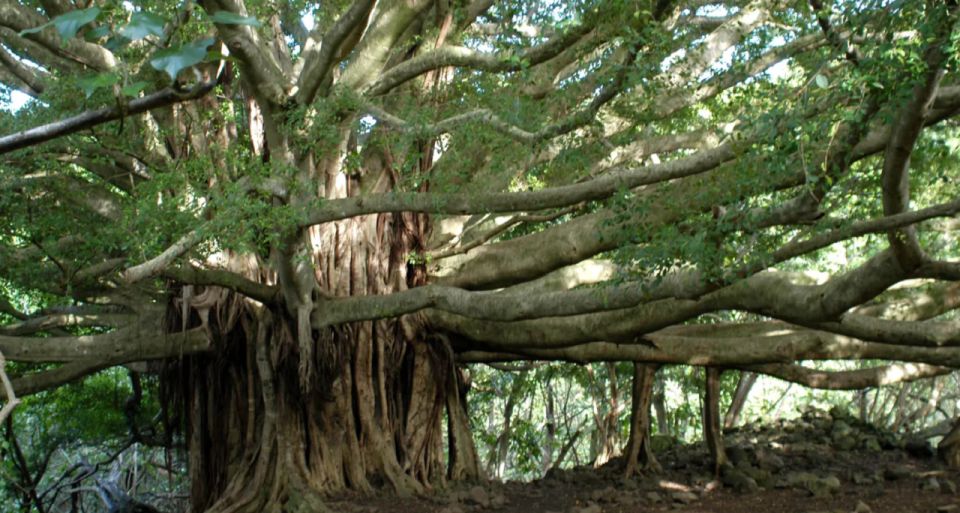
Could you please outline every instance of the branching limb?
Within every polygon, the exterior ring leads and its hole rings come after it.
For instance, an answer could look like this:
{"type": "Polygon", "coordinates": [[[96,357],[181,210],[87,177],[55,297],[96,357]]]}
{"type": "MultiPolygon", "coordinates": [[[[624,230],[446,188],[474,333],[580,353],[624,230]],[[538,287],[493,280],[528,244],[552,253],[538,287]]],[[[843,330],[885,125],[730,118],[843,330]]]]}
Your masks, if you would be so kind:
{"type": "MultiPolygon", "coordinates": [[[[944,65],[948,56],[943,46],[953,30],[954,21],[951,15],[948,20],[941,23],[940,33],[928,47],[924,57],[927,69],[921,82],[914,87],[913,95],[900,111],[892,129],[890,140],[885,153],[881,180],[884,213],[888,215],[906,211],[909,207],[910,196],[909,173],[910,158],[917,140],[934,103],[942,79],[945,73],[944,65]]],[[[919,266],[924,259],[924,254],[917,239],[916,231],[910,227],[897,230],[891,230],[888,234],[888,240],[898,259],[905,268],[913,269],[919,266]]]]}
{"type": "Polygon", "coordinates": [[[144,97],[131,100],[124,108],[113,106],[86,112],[82,114],[6,136],[0,137],[0,155],[22,148],[34,145],[128,116],[141,113],[153,109],[196,99],[210,92],[216,84],[215,80],[195,85],[190,91],[182,92],[172,88],[167,88],[144,97]]]}
{"type": "Polygon", "coordinates": [[[945,375],[955,371],[954,368],[926,364],[904,363],[847,371],[821,371],[794,364],[767,364],[741,367],[742,369],[774,377],[810,388],[836,390],[857,390],[901,383],[906,383],[922,379],[945,375]]]}
{"type": "Polygon", "coordinates": [[[316,32],[311,33],[304,46],[301,58],[303,68],[299,73],[297,84],[298,90],[296,96],[297,102],[302,105],[310,104],[320,91],[324,83],[324,78],[329,72],[337,56],[342,55],[341,48],[349,37],[362,29],[367,22],[375,2],[371,0],[362,0],[353,2],[345,13],[341,15],[330,29],[323,36],[321,40],[316,32]]]}
{"type": "MultiPolygon", "coordinates": [[[[211,350],[211,343],[204,328],[195,328],[181,333],[156,335],[152,337],[128,338],[124,344],[116,346],[113,351],[105,351],[105,354],[91,354],[79,359],[65,363],[57,368],[15,377],[11,382],[21,397],[57,387],[109,367],[137,361],[168,358],[205,352],[211,350]]],[[[28,339],[34,341],[44,339],[28,339]]]]}
{"type": "Polygon", "coordinates": [[[160,272],[162,276],[172,279],[184,284],[197,285],[210,285],[222,287],[229,289],[266,304],[274,304],[280,300],[278,287],[255,282],[246,278],[239,274],[221,269],[203,269],[192,266],[182,266],[184,267],[168,268],[160,272]]]}
{"type": "Polygon", "coordinates": [[[370,97],[384,94],[412,79],[429,71],[451,66],[496,72],[515,71],[542,63],[559,54],[585,36],[593,28],[588,25],[579,25],[541,45],[507,53],[499,54],[485,53],[462,47],[449,45],[441,47],[401,63],[386,71],[366,92],[370,97]]]}
{"type": "Polygon", "coordinates": [[[735,143],[726,143],[716,148],[703,151],[691,156],[664,163],[613,172],[583,183],[534,191],[478,194],[420,194],[416,193],[402,194],[393,193],[340,199],[327,201],[312,209],[301,225],[308,226],[366,214],[392,212],[415,212],[449,214],[490,213],[530,211],[565,207],[586,201],[604,199],[618,191],[694,175],[706,172],[736,157],[737,152],[735,143]]]}
{"type": "Polygon", "coordinates": [[[182,256],[203,240],[204,237],[201,229],[194,229],[183,236],[159,255],[143,263],[130,267],[122,273],[123,280],[130,284],[135,283],[144,279],[155,276],[167,269],[176,259],[182,256]]]}

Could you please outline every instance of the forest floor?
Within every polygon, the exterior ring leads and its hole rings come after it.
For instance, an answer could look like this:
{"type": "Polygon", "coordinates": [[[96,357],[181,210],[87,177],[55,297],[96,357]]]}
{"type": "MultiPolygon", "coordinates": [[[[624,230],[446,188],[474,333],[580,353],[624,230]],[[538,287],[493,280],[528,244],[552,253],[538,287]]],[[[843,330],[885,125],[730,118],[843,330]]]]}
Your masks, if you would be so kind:
{"type": "MultiPolygon", "coordinates": [[[[458,484],[424,497],[400,498],[393,496],[344,496],[332,498],[331,511],[365,513],[383,512],[420,513],[621,513],[673,511],[695,513],[960,513],[960,472],[945,469],[926,443],[906,442],[849,417],[843,412],[807,412],[801,419],[764,426],[747,426],[724,436],[731,465],[716,479],[712,474],[705,449],[699,446],[670,445],[656,453],[664,469],[659,473],[647,472],[625,480],[621,462],[614,461],[598,469],[586,467],[550,472],[545,478],[527,483],[522,482],[458,484]]],[[[664,439],[654,439],[654,447],[664,444],[664,439]]]]}

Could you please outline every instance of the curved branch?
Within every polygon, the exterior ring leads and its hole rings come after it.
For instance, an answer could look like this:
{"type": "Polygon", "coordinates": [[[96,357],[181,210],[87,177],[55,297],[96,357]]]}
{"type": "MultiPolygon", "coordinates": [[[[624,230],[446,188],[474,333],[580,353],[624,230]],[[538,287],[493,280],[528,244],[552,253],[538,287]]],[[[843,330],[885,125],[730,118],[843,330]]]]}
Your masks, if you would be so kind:
{"type": "Polygon", "coordinates": [[[593,28],[588,25],[579,25],[541,45],[520,50],[495,54],[479,52],[471,49],[457,46],[444,46],[401,63],[386,71],[367,91],[368,96],[376,96],[384,94],[404,83],[426,72],[450,66],[463,67],[494,72],[515,71],[547,61],[578,41],[593,28]]]}
{"type": "Polygon", "coordinates": [[[135,283],[144,279],[155,276],[167,269],[172,263],[202,241],[204,237],[201,229],[194,229],[184,235],[160,254],[153,258],[140,264],[130,267],[122,273],[123,280],[130,284],[135,283]]]}
{"type": "Polygon", "coordinates": [[[455,214],[517,212],[570,206],[582,202],[607,198],[619,190],[633,188],[695,175],[711,170],[737,156],[737,144],[727,143],[716,148],[699,152],[691,156],[664,163],[613,172],[584,183],[534,191],[478,194],[394,193],[348,198],[326,201],[311,210],[300,225],[304,227],[366,214],[393,212],[413,212],[455,214]]]}
{"type": "Polygon", "coordinates": [[[185,93],[172,88],[167,88],[147,96],[130,101],[125,107],[115,106],[85,112],[79,115],[16,133],[0,137],[0,155],[19,149],[31,146],[105,123],[117,120],[129,115],[138,114],[153,109],[196,99],[210,92],[216,84],[216,80],[198,84],[185,93]]]}
{"type": "Polygon", "coordinates": [[[169,268],[159,272],[163,276],[175,280],[180,283],[192,285],[217,286],[232,290],[266,304],[274,304],[280,302],[280,291],[279,287],[256,282],[248,279],[239,274],[221,269],[202,269],[191,266],[187,267],[169,268]]]}
{"type": "Polygon", "coordinates": [[[298,87],[297,102],[302,105],[306,105],[312,102],[317,95],[333,63],[343,44],[349,36],[359,29],[361,23],[366,23],[368,19],[375,2],[371,0],[354,1],[349,8],[334,24],[323,37],[320,43],[315,42],[313,33],[305,45],[302,57],[304,65],[297,82],[298,87]]]}
{"type": "Polygon", "coordinates": [[[137,361],[177,357],[210,351],[211,343],[203,328],[195,328],[182,333],[166,334],[148,340],[152,343],[158,340],[163,342],[164,349],[145,354],[138,354],[132,351],[126,351],[103,357],[84,359],[68,362],[54,369],[38,372],[16,377],[11,382],[21,397],[57,387],[109,367],[137,361]]]}
{"type": "Polygon", "coordinates": [[[740,367],[741,369],[774,377],[786,381],[803,385],[810,388],[834,390],[856,390],[900,383],[906,383],[922,379],[945,375],[955,371],[954,368],[925,364],[905,363],[881,366],[872,368],[844,371],[821,371],[794,364],[767,364],[740,367]]]}

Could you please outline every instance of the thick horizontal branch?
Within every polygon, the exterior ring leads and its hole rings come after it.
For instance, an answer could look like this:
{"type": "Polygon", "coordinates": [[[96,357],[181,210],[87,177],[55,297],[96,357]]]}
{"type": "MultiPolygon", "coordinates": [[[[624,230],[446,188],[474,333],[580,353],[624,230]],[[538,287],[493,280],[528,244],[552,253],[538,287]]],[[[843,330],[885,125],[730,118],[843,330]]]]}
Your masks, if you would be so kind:
{"type": "MultiPolygon", "coordinates": [[[[714,206],[740,201],[745,197],[794,187],[804,183],[805,176],[800,166],[777,173],[758,173],[750,181],[744,181],[735,167],[727,165],[709,174],[688,178],[675,184],[662,184],[649,190],[650,206],[625,219],[615,218],[608,210],[583,216],[557,226],[526,236],[480,247],[466,255],[444,260],[442,264],[431,270],[435,282],[471,289],[501,287],[533,279],[556,269],[616,248],[627,242],[632,242],[636,232],[628,227],[642,226],[651,231],[697,212],[707,212],[714,206]]],[[[933,106],[937,109],[925,121],[930,125],[955,115],[960,107],[960,87],[942,87],[933,106]]],[[[872,130],[852,150],[852,161],[860,160],[883,150],[890,136],[890,126],[881,126],[872,130]]]]}
{"type": "Polygon", "coordinates": [[[11,336],[21,336],[63,327],[118,327],[133,320],[133,316],[129,314],[110,313],[96,314],[82,314],[58,313],[28,319],[12,324],[0,326],[0,335],[11,336]]]}
{"type": "Polygon", "coordinates": [[[167,88],[144,97],[132,100],[124,106],[113,106],[86,112],[79,115],[16,133],[0,137],[0,155],[70,134],[131,115],[138,114],[149,110],[195,99],[207,94],[216,84],[216,80],[198,84],[186,92],[171,88],[167,88]]]}
{"type": "Polygon", "coordinates": [[[54,369],[37,372],[16,377],[12,381],[14,389],[20,396],[28,395],[54,388],[104,369],[114,366],[137,361],[176,357],[209,351],[211,347],[210,342],[203,328],[196,328],[186,332],[174,334],[167,334],[159,337],[166,347],[164,351],[149,355],[138,355],[131,352],[120,353],[107,357],[86,359],[69,362],[54,369]]]}
{"type": "Polygon", "coordinates": [[[196,333],[186,337],[179,334],[161,334],[134,326],[120,329],[106,334],[41,338],[0,336],[0,349],[11,361],[32,362],[69,362],[101,360],[111,365],[134,361],[164,358],[178,355],[190,344],[194,351],[201,350],[205,343],[196,333]]]}
{"type": "Polygon", "coordinates": [[[583,183],[534,191],[474,194],[408,193],[394,193],[346,198],[322,202],[312,209],[301,224],[305,226],[315,225],[366,214],[396,212],[416,212],[442,214],[454,214],[495,213],[529,211],[570,206],[581,202],[604,199],[618,191],[704,173],[738,156],[734,143],[727,143],[713,149],[701,151],[694,155],[669,162],[614,172],[583,183]]]}
{"type": "Polygon", "coordinates": [[[280,291],[278,287],[252,281],[239,274],[230,271],[219,269],[201,269],[194,267],[179,267],[175,268],[169,268],[159,273],[163,276],[184,284],[195,285],[224,287],[266,304],[277,303],[280,299],[280,291]]]}
{"type": "Polygon", "coordinates": [[[821,371],[794,364],[770,364],[739,367],[743,370],[764,374],[783,380],[803,385],[810,388],[836,390],[856,390],[914,381],[948,374],[956,370],[952,368],[925,364],[906,363],[902,364],[894,364],[871,368],[846,371],[821,371]]]}
{"type": "Polygon", "coordinates": [[[676,326],[652,333],[633,343],[591,342],[568,347],[542,349],[530,344],[515,344],[508,342],[510,334],[505,332],[499,343],[480,346],[472,342],[454,340],[459,362],[473,362],[539,360],[559,360],[577,362],[621,361],[708,366],[740,367],[757,364],[784,363],[790,364],[804,360],[850,360],[873,359],[919,363],[960,369],[960,348],[928,348],[896,346],[862,341],[839,335],[801,328],[778,322],[766,322],[728,326],[714,325],[676,326]]]}
{"type": "MultiPolygon", "coordinates": [[[[635,307],[641,303],[664,299],[695,299],[715,288],[694,270],[681,270],[655,280],[629,282],[622,285],[546,293],[504,293],[472,292],[460,288],[438,285],[430,285],[382,296],[359,296],[325,301],[319,304],[313,316],[315,327],[401,315],[429,308],[473,319],[493,321],[514,321],[539,318],[577,315],[635,307]]],[[[767,266],[826,247],[836,242],[869,233],[883,232],[893,227],[904,226],[934,217],[953,215],[960,210],[960,200],[941,205],[873,220],[859,222],[788,245],[774,252],[771,258],[763,263],[767,266]]],[[[769,312],[790,312],[797,318],[813,318],[825,309],[794,308],[795,304],[808,303],[820,290],[811,288],[785,306],[778,306],[775,301],[787,297],[786,293],[772,299],[765,309],[769,312]]],[[[755,310],[764,309],[763,305],[742,301],[735,295],[728,295],[720,307],[748,304],[755,310]]],[[[943,342],[943,329],[937,329],[932,335],[943,342]]],[[[831,305],[824,310],[833,311],[850,307],[831,305]]],[[[760,268],[744,271],[744,276],[755,273],[760,268]]],[[[771,280],[782,281],[781,275],[773,274],[771,280]]],[[[758,277],[752,281],[766,282],[767,277],[758,277]]],[[[750,282],[745,288],[760,287],[750,282]]],[[[787,291],[798,288],[787,286],[787,291]]]]}

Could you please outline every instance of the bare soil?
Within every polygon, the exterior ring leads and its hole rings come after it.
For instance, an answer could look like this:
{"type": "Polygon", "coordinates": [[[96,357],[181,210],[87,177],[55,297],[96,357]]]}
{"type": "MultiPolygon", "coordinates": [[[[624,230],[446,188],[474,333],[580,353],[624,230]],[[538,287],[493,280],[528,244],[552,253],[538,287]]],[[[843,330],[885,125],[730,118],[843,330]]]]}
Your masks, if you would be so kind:
{"type": "Polygon", "coordinates": [[[722,477],[712,476],[705,448],[698,446],[675,446],[659,456],[663,471],[623,478],[623,462],[615,460],[601,468],[584,467],[552,472],[546,477],[529,483],[515,482],[457,483],[422,497],[399,498],[390,494],[368,496],[346,495],[330,498],[330,509],[335,512],[462,513],[630,513],[670,511],[704,513],[960,513],[960,472],[946,469],[927,446],[917,448],[849,418],[835,419],[825,412],[814,412],[795,422],[750,427],[726,435],[728,452],[738,472],[758,478],[747,488],[732,485],[729,471],[722,477]]]}

